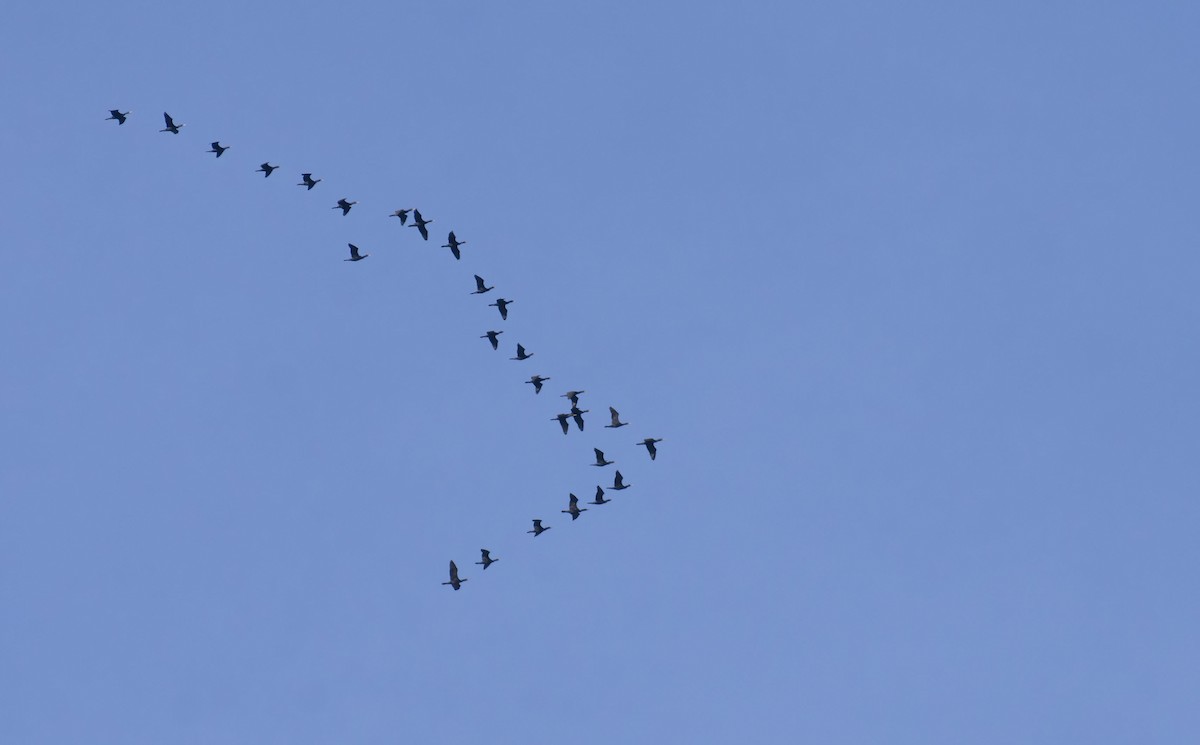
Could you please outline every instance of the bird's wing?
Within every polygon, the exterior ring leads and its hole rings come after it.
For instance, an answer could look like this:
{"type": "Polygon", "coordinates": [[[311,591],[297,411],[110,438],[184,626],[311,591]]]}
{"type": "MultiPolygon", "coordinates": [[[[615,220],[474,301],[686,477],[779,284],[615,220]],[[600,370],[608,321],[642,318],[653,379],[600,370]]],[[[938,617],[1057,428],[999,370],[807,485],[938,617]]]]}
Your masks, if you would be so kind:
{"type": "Polygon", "coordinates": [[[352,257],[357,258],[360,256],[358,247],[353,244],[348,244],[351,252],[352,257]]]}
{"type": "Polygon", "coordinates": [[[175,127],[173,121],[171,117],[168,113],[164,112],[164,120],[167,128],[175,127]]]}
{"type": "Polygon", "coordinates": [[[449,567],[450,576],[452,580],[458,580],[458,571],[455,562],[451,559],[449,567]]]}
{"type": "Polygon", "coordinates": [[[485,284],[483,279],[478,275],[474,275],[474,279],[475,279],[478,290],[482,291],[485,284]]]}

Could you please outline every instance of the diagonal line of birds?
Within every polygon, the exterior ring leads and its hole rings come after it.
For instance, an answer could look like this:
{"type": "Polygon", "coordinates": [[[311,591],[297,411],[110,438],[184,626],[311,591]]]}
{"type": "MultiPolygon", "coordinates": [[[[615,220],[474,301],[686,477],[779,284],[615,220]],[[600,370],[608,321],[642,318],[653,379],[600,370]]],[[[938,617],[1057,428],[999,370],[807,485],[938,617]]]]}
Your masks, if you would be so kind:
{"type": "MultiPolygon", "coordinates": [[[[586,390],[571,390],[560,395],[570,403],[570,410],[556,415],[552,420],[558,423],[564,435],[570,434],[572,422],[580,433],[585,429],[584,415],[591,411],[579,407],[579,400],[586,390]]],[[[399,218],[401,226],[416,228],[423,241],[429,241],[429,226],[435,220],[425,218],[417,208],[402,208],[394,211],[387,216],[399,218]]],[[[450,230],[445,244],[440,247],[449,249],[455,260],[461,260],[461,247],[468,244],[450,230]]],[[[570,492],[567,507],[559,512],[570,515],[572,523],[589,509],[579,506],[579,498],[570,492]]],[[[468,578],[460,576],[456,563],[452,559],[449,563],[449,581],[441,582],[457,591],[468,578]]],[[[179,135],[186,124],[176,122],[169,113],[163,112],[164,128],[158,132],[179,135]]],[[[509,307],[516,301],[498,296],[488,307],[496,307],[502,321],[508,321],[509,307]]],[[[657,456],[656,443],[662,442],[661,438],[647,437],[634,445],[645,447],[652,462],[657,456]]],[[[323,181],[309,172],[301,174],[297,185],[310,191],[323,181]]],[[[358,202],[341,197],[331,208],[347,216],[358,202]]],[[[343,261],[358,262],[371,256],[352,243],[347,243],[350,256],[343,261]]],[[[483,295],[495,289],[479,275],[473,275],[476,288],[470,295],[483,295]]],[[[595,461],[589,465],[602,468],[616,464],[607,458],[603,450],[593,447],[595,461]]],[[[609,405],[610,423],[603,426],[608,429],[618,429],[630,423],[621,421],[619,412],[609,405]]],[[[610,491],[620,491],[631,487],[619,470],[615,470],[610,491]]],[[[133,112],[112,109],[106,121],[113,120],[120,126],[126,123],[133,112]]],[[[524,383],[533,385],[535,395],[541,393],[544,383],[552,379],[535,373],[524,383]]],[[[525,531],[536,538],[552,528],[539,518],[532,520],[532,530],[525,531]]],[[[485,570],[498,561],[487,548],[481,548],[481,561],[474,562],[485,570]]],[[[493,350],[499,350],[499,338],[503,330],[489,330],[479,338],[487,340],[493,350]]],[[[598,485],[593,499],[586,504],[600,506],[613,501],[605,497],[605,488],[598,485]]],[[[210,143],[209,153],[220,159],[230,147],[218,140],[210,143]]],[[[265,161],[254,171],[268,178],[281,166],[265,161]]],[[[534,357],[522,344],[516,343],[516,356],[508,358],[514,361],[523,361],[534,357]]]]}

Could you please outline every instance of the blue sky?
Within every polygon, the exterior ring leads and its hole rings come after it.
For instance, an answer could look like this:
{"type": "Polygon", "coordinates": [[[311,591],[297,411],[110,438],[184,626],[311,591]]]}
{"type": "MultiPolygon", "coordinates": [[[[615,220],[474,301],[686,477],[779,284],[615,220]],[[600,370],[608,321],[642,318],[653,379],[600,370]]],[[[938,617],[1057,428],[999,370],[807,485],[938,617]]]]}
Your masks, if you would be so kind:
{"type": "Polygon", "coordinates": [[[27,3],[7,11],[0,47],[6,77],[0,323],[0,734],[4,743],[777,742],[886,743],[1176,743],[1200,737],[1197,566],[1198,279],[1197,10],[1186,3],[1018,3],[987,9],[955,3],[348,3],[318,6],[112,2],[92,7],[27,3]],[[612,474],[588,466],[600,446],[634,486],[572,523],[558,511],[612,474]],[[564,437],[553,420],[568,388],[587,389],[588,430],[564,437]],[[413,206],[435,221],[428,244],[386,214],[413,206]],[[459,593],[440,585],[452,558],[469,580],[459,593]],[[440,246],[451,228],[467,244],[458,263],[440,246]],[[164,109],[188,125],[179,136],[158,133],[164,109]],[[632,425],[613,432],[600,427],[610,404],[632,425]],[[498,294],[516,301],[506,322],[486,305],[498,294]],[[501,559],[484,575],[474,563],[482,546],[501,559]],[[535,372],[553,378],[539,397],[523,381],[535,372]],[[122,128],[103,120],[112,107],[135,112],[122,128]],[[664,437],[653,464],[635,441],[664,437]],[[554,528],[536,540],[524,533],[535,516],[554,528]],[[309,193],[295,185],[304,170],[325,180],[309,193]],[[346,218],[331,208],[340,196],[360,202],[346,218]],[[498,289],[472,298],[474,272],[498,289]],[[219,161],[204,152],[215,138],[231,147],[219,161]],[[264,159],[282,168],[267,180],[253,171],[264,159]],[[478,335],[503,328],[499,353],[478,335]],[[372,256],[344,263],[348,241],[372,256]],[[536,357],[509,362],[518,341],[536,357]]]}

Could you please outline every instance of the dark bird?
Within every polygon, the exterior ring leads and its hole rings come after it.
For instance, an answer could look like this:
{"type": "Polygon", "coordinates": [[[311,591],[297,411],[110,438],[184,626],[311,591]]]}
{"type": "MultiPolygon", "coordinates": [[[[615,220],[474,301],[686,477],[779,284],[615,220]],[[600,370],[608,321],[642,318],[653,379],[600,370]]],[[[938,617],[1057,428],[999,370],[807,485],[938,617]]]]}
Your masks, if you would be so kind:
{"type": "Polygon", "coordinates": [[[655,460],[656,456],[656,450],[655,443],[663,441],[661,438],[647,438],[636,444],[645,446],[652,460],[655,460]]]}
{"type": "Polygon", "coordinates": [[[414,223],[409,227],[416,227],[424,240],[428,240],[428,232],[427,225],[432,223],[434,220],[425,220],[418,209],[412,209],[414,223]]]}
{"type": "Polygon", "coordinates": [[[403,225],[407,222],[408,215],[411,209],[398,209],[388,216],[398,217],[403,225]]]}
{"type": "Polygon", "coordinates": [[[498,335],[504,332],[501,331],[489,331],[484,335],[479,338],[487,338],[490,342],[493,349],[496,350],[498,349],[498,335]]]}
{"type": "Polygon", "coordinates": [[[580,513],[587,510],[587,508],[578,508],[578,497],[572,493],[573,494],[569,494],[569,507],[565,510],[560,511],[571,515],[573,521],[579,517],[580,513]]]}
{"type": "Polygon", "coordinates": [[[577,406],[578,402],[578,396],[586,392],[581,390],[577,391],[572,390],[565,393],[560,396],[565,397],[569,399],[573,406],[577,406]]]}
{"type": "Polygon", "coordinates": [[[323,179],[313,179],[311,173],[302,173],[302,182],[296,185],[306,186],[309,191],[318,183],[323,179]]]}
{"type": "Polygon", "coordinates": [[[497,302],[489,304],[489,307],[497,307],[503,320],[507,320],[507,306],[513,302],[513,301],[501,298],[497,298],[497,302]]]}
{"type": "Polygon", "coordinates": [[[465,578],[459,579],[458,572],[455,562],[451,559],[449,567],[449,571],[450,581],[441,583],[444,585],[451,585],[455,591],[459,590],[462,582],[469,581],[465,578]]]}
{"type": "Polygon", "coordinates": [[[524,360],[529,358],[533,356],[533,354],[527,354],[522,344],[517,344],[517,356],[509,359],[514,360],[524,360]]]}
{"type": "Polygon", "coordinates": [[[539,535],[543,532],[550,529],[551,526],[542,527],[542,519],[533,519],[533,530],[527,531],[527,533],[531,533],[535,535],[535,537],[539,535]]]}
{"type": "Polygon", "coordinates": [[[606,428],[617,428],[628,425],[628,423],[619,421],[619,414],[616,409],[610,406],[609,409],[612,423],[609,425],[605,425],[606,428]]]}
{"type": "Polygon", "coordinates": [[[550,380],[550,378],[538,375],[534,375],[525,383],[534,385],[535,389],[535,394],[539,394],[545,381],[550,380]]]}
{"type": "Polygon", "coordinates": [[[582,414],[589,413],[590,410],[581,410],[576,406],[572,406],[571,414],[580,432],[584,430],[584,422],[582,414]]]}
{"type": "Polygon", "coordinates": [[[478,275],[474,275],[477,289],[469,294],[483,294],[495,288],[485,286],[485,281],[478,275]]]}
{"type": "Polygon", "coordinates": [[[607,503],[613,501],[610,499],[604,499],[604,491],[601,486],[597,486],[595,498],[588,504],[594,504],[599,505],[607,503]]]}
{"type": "Polygon", "coordinates": [[[596,456],[596,462],[590,465],[601,467],[614,463],[614,461],[606,460],[604,453],[599,448],[594,448],[595,458],[596,456]]]}
{"type": "Polygon", "coordinates": [[[492,564],[499,560],[490,557],[490,553],[488,549],[481,549],[482,560],[479,562],[475,562],[475,564],[482,565],[485,570],[492,564]]]}
{"type": "Polygon", "coordinates": [[[342,197],[332,209],[341,209],[343,212],[343,216],[347,215],[353,205],[358,203],[355,201],[348,201],[342,197]]]}
{"type": "Polygon", "coordinates": [[[263,172],[265,178],[270,176],[272,172],[278,168],[278,166],[273,166],[268,163],[270,162],[265,162],[259,166],[261,167],[255,171],[258,172],[263,172]]]}
{"type": "Polygon", "coordinates": [[[174,134],[179,134],[179,130],[186,125],[184,124],[176,124],[168,113],[164,112],[165,129],[159,130],[161,132],[170,132],[174,134]]]}
{"type": "Polygon", "coordinates": [[[368,254],[360,254],[357,246],[351,243],[347,243],[350,249],[351,258],[347,259],[343,261],[359,261],[370,255],[368,254]]]}
{"type": "Polygon", "coordinates": [[[572,416],[568,413],[563,414],[559,414],[553,419],[558,421],[562,428],[564,435],[568,434],[569,428],[568,419],[572,416]]]}
{"type": "Polygon", "coordinates": [[[458,246],[465,245],[466,242],[457,240],[454,231],[449,231],[448,242],[441,247],[446,247],[450,249],[457,261],[462,257],[458,246]]]}
{"type": "Polygon", "coordinates": [[[220,158],[227,149],[229,149],[229,146],[222,146],[219,141],[215,141],[211,143],[211,149],[205,152],[214,153],[217,158],[220,158]]]}
{"type": "Polygon", "coordinates": [[[126,119],[132,112],[125,112],[123,113],[116,109],[110,110],[110,116],[105,120],[117,120],[119,125],[123,125],[125,123],[126,119]]]}
{"type": "Polygon", "coordinates": [[[630,484],[625,484],[623,481],[623,477],[619,470],[615,472],[614,480],[614,484],[612,489],[617,490],[621,490],[629,488],[630,484]]]}

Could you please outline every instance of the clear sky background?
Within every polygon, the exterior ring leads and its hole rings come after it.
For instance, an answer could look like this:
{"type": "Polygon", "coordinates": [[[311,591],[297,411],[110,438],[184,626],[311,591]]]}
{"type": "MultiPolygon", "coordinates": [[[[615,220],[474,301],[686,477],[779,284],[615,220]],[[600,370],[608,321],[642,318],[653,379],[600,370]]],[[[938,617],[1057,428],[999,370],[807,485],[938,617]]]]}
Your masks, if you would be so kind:
{"type": "Polygon", "coordinates": [[[711,2],[455,2],[19,3],[7,8],[0,36],[4,119],[0,281],[0,741],[13,745],[420,743],[1183,743],[1200,741],[1200,550],[1199,137],[1195,3],[711,2]],[[634,486],[572,524],[562,513],[569,491],[587,499],[612,472],[587,465],[601,446],[634,486]],[[564,437],[553,420],[567,388],[587,389],[588,429],[564,437]],[[427,244],[387,213],[415,206],[434,222],[427,244]],[[469,579],[459,593],[441,585],[451,558],[469,579]],[[451,228],[467,243],[461,263],[440,247],[451,228]],[[159,133],[164,109],[188,125],[179,136],[159,133]],[[602,429],[606,406],[617,406],[631,427],[602,429]],[[499,295],[516,300],[506,323],[486,304],[499,295]],[[474,563],[482,546],[501,559],[484,574],[474,563]],[[539,397],[523,381],[535,372],[553,378],[539,397]],[[656,463],[633,443],[662,436],[656,463]],[[294,186],[303,170],[325,179],[310,192],[294,186]],[[112,107],[134,110],[126,126],[103,120],[112,107]],[[554,527],[536,540],[525,533],[536,516],[554,527]],[[340,196],[359,201],[347,218],[331,208],[340,196]],[[232,148],[219,161],[204,152],[215,138],[232,148]],[[472,298],[474,272],[498,289],[472,298]],[[253,171],[264,159],[282,167],[268,180],[253,171]],[[502,329],[500,353],[477,337],[502,329]],[[345,263],[348,240],[371,258],[345,263]],[[536,356],[512,363],[516,341],[536,356]]]}

